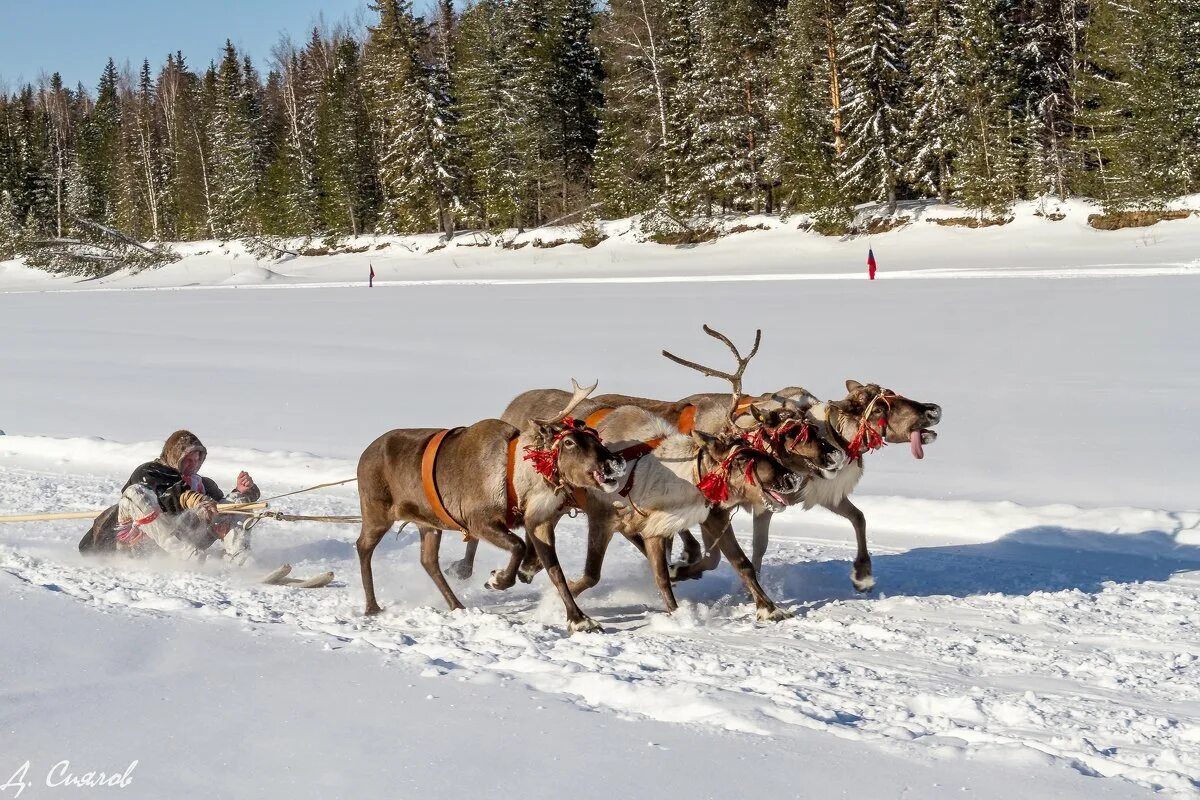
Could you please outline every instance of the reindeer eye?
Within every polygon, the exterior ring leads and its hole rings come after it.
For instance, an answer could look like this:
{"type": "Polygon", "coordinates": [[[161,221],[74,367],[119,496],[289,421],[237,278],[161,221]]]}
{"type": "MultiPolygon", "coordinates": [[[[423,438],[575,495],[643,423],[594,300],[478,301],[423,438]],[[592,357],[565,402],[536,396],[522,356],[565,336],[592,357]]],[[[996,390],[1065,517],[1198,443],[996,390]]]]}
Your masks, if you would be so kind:
{"type": "Polygon", "coordinates": [[[564,439],[563,447],[567,449],[575,448],[576,444],[574,440],[570,438],[564,439]]]}

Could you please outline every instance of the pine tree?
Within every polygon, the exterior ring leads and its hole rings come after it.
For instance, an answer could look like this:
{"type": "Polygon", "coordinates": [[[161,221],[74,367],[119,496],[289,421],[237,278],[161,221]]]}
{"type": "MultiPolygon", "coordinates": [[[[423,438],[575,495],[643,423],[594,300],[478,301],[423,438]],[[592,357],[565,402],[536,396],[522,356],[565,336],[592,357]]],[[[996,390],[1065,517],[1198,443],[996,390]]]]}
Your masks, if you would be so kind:
{"type": "Polygon", "coordinates": [[[76,209],[82,218],[104,223],[112,222],[115,216],[121,158],[121,113],[118,92],[118,74],[113,60],[109,59],[101,77],[95,104],[88,115],[81,131],[78,153],[79,164],[87,190],[88,207],[76,209]]]}
{"type": "Polygon", "coordinates": [[[843,218],[847,215],[839,182],[831,86],[837,85],[830,77],[831,61],[828,35],[832,22],[825,15],[829,10],[828,0],[792,0],[781,14],[777,28],[775,80],[770,100],[775,123],[766,170],[779,178],[781,205],[789,211],[813,212],[823,217],[843,218]]]}
{"type": "Polygon", "coordinates": [[[515,16],[502,0],[481,0],[465,11],[459,21],[456,64],[453,86],[456,100],[466,177],[465,197],[483,227],[523,224],[529,178],[522,156],[520,135],[526,112],[519,107],[524,100],[513,84],[521,41],[515,16]]]}
{"type": "Polygon", "coordinates": [[[913,145],[908,178],[917,188],[935,193],[944,204],[950,202],[953,185],[951,166],[956,146],[961,139],[964,120],[966,66],[964,62],[963,41],[965,35],[961,0],[910,0],[909,12],[912,21],[909,52],[911,63],[911,97],[909,101],[913,114],[908,136],[913,145]]]}
{"type": "Polygon", "coordinates": [[[904,7],[900,0],[851,0],[841,30],[844,75],[843,112],[845,143],[841,178],[854,193],[864,200],[886,201],[890,212],[895,210],[904,162],[905,111],[902,106],[906,73],[904,45],[901,34],[904,23],[904,7]]]}
{"type": "Polygon", "coordinates": [[[1079,179],[1091,195],[1099,197],[1110,211],[1159,205],[1180,190],[1182,155],[1174,93],[1191,90],[1172,81],[1172,67],[1180,61],[1171,33],[1172,4],[1148,0],[1094,0],[1090,9],[1088,34],[1078,90],[1083,100],[1078,122],[1085,134],[1078,143],[1087,162],[1079,179]]]}
{"type": "Polygon", "coordinates": [[[14,200],[10,192],[6,190],[0,190],[0,261],[13,258],[19,253],[23,239],[23,228],[19,221],[14,200]]]}
{"type": "Polygon", "coordinates": [[[592,8],[592,0],[557,0],[553,10],[554,18],[548,32],[550,51],[547,56],[550,67],[546,91],[553,129],[550,156],[556,161],[562,187],[559,213],[564,215],[579,204],[588,189],[588,182],[599,135],[599,111],[603,104],[600,86],[602,75],[599,53],[592,40],[595,15],[592,8]]]}
{"type": "Polygon", "coordinates": [[[209,134],[212,195],[212,226],[215,234],[223,238],[235,238],[253,232],[257,226],[252,214],[254,209],[256,176],[255,105],[248,90],[247,77],[231,42],[227,41],[222,61],[216,74],[209,134]]]}
{"type": "Polygon", "coordinates": [[[969,207],[994,216],[1004,216],[1016,197],[1019,177],[1015,146],[1020,133],[1013,108],[1014,85],[1006,63],[1006,39],[1001,8],[1005,0],[962,0],[962,98],[964,115],[956,144],[956,181],[959,199],[969,207]]]}
{"type": "Polygon", "coordinates": [[[380,14],[379,24],[370,28],[366,47],[365,90],[376,145],[383,202],[381,221],[386,230],[401,232],[427,230],[435,224],[449,236],[453,234],[454,175],[447,135],[448,99],[434,82],[434,72],[422,56],[429,34],[412,13],[409,0],[381,0],[371,6],[380,14]]]}

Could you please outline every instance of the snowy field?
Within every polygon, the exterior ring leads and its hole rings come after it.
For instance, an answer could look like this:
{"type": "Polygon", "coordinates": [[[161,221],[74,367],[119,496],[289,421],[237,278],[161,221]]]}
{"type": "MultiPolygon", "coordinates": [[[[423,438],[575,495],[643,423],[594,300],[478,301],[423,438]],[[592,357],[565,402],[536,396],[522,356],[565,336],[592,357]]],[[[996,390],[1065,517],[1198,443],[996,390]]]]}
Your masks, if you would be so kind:
{"type": "MultiPolygon", "coordinates": [[[[1200,433],[1199,281],[1200,220],[1108,234],[1030,218],[987,231],[917,228],[873,238],[882,280],[862,279],[866,241],[836,242],[780,230],[752,232],[686,251],[609,241],[599,247],[398,256],[395,251],[262,264],[209,251],[154,273],[77,284],[0,264],[0,514],[103,507],[168,432],[186,425],[210,445],[205,472],[225,486],[245,467],[269,494],[351,476],[360,449],[388,427],[454,425],[497,414],[519,390],[599,378],[601,390],[670,397],[721,387],[661,359],[660,348],[717,363],[724,354],[699,331],[705,321],[746,342],[761,325],[764,346],[746,375],[751,392],[798,383],[825,397],[839,396],[845,378],[875,381],[946,410],[938,440],[919,463],[901,446],[871,456],[857,499],[867,515],[878,589],[856,596],[847,580],[854,541],[848,524],[820,511],[777,516],[762,583],[797,618],[762,626],[728,566],[678,588],[682,609],[667,617],[640,555],[615,541],[602,583],[580,602],[609,632],[565,637],[560,603],[544,579],[497,595],[481,587],[500,554],[483,547],[477,576],[456,589],[470,610],[449,614],[419,564],[413,535],[385,539],[374,560],[383,616],[364,619],[351,526],[264,522],[255,533],[260,562],[292,562],[300,574],[336,570],[332,588],[306,592],[256,585],[243,573],[83,561],[75,552],[81,522],[3,525],[0,537],[0,783],[29,761],[27,799],[71,794],[45,785],[46,772],[66,758],[74,772],[135,770],[121,797],[453,797],[487,795],[610,797],[1180,797],[1200,797],[1200,433]],[[459,284],[436,284],[450,257],[464,259],[459,284]],[[371,262],[383,280],[374,290],[351,285],[371,262]],[[126,291],[156,283],[195,291],[126,291]]],[[[350,487],[279,501],[296,513],[357,513],[350,487]]],[[[583,520],[563,520],[559,547],[569,575],[582,568],[583,520]]],[[[461,545],[447,536],[443,559],[457,559],[461,545]]]]}

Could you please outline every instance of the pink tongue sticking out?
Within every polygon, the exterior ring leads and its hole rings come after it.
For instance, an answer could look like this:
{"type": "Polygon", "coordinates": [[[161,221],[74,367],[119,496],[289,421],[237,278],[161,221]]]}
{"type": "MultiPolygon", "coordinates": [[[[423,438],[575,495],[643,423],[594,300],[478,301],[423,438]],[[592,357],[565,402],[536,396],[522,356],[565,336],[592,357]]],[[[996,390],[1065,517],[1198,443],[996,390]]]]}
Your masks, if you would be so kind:
{"type": "Polygon", "coordinates": [[[911,451],[914,458],[918,459],[923,459],[924,455],[922,440],[922,434],[920,430],[912,431],[910,438],[911,451]]]}

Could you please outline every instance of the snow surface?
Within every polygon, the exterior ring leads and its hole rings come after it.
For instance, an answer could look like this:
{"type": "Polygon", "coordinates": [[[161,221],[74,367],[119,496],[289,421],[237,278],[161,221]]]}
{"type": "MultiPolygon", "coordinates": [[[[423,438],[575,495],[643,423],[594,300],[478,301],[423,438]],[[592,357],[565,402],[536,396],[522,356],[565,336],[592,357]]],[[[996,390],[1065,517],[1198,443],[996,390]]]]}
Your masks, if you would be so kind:
{"type": "MultiPolygon", "coordinates": [[[[798,618],[763,626],[729,567],[677,587],[682,609],[667,617],[642,559],[624,542],[614,542],[602,583],[580,603],[609,633],[565,637],[561,604],[544,579],[500,594],[481,588],[501,554],[484,546],[475,577],[455,587],[470,609],[450,614],[420,566],[412,533],[384,540],[374,560],[383,616],[363,618],[351,526],[262,522],[255,547],[264,568],[287,560],[300,576],[335,569],[333,587],[306,592],[256,585],[245,572],[83,561],[73,550],[85,522],[30,523],[0,526],[0,784],[29,759],[32,799],[63,794],[39,783],[56,761],[69,757],[75,770],[121,771],[138,759],[126,797],[558,796],[779,797],[1200,797],[1200,512],[1195,499],[1200,341],[1194,320],[1200,223],[1188,220],[1111,234],[1025,216],[1006,228],[969,231],[925,225],[873,237],[882,280],[859,283],[866,241],[826,241],[790,230],[755,231],[685,251],[612,240],[591,251],[477,248],[461,285],[421,285],[447,270],[441,252],[407,258],[387,251],[257,264],[246,256],[194,256],[157,272],[77,285],[1,264],[0,323],[0,513],[102,508],[169,431],[187,425],[210,445],[205,472],[224,485],[246,467],[269,494],[351,476],[360,449],[387,427],[458,424],[497,414],[520,389],[601,378],[601,390],[676,397],[714,385],[659,358],[659,348],[714,362],[728,356],[698,330],[707,321],[742,341],[760,324],[764,347],[746,377],[751,392],[794,383],[836,397],[846,377],[877,381],[946,409],[939,439],[917,463],[899,446],[872,456],[857,500],[867,515],[878,591],[856,596],[848,580],[854,538],[845,522],[818,510],[777,515],[762,577],[766,590],[798,618]],[[376,288],[328,285],[360,276],[369,260],[389,280],[376,288]],[[123,291],[156,282],[212,288],[178,292],[123,291]],[[812,280],[738,280],[790,271],[812,280]],[[657,282],[613,281],[640,272],[657,282]],[[115,291],[41,292],[66,286],[115,291]],[[607,282],[550,282],[561,275],[607,282]]],[[[278,508],[313,514],[356,514],[352,486],[279,501],[278,508]]],[[[563,520],[559,548],[569,575],[582,568],[583,520],[563,520]]],[[[459,557],[461,544],[446,536],[443,563],[459,557]]]]}

